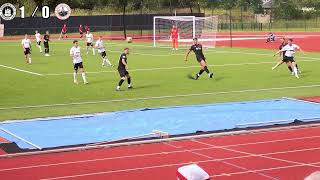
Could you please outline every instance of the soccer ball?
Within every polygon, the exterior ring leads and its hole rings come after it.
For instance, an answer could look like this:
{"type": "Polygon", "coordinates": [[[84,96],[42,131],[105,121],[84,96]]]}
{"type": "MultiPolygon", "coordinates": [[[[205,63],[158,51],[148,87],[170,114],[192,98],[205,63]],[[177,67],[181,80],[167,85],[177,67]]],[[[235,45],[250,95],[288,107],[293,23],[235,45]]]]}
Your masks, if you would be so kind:
{"type": "Polygon", "coordinates": [[[129,44],[130,43],[132,42],[132,37],[127,37],[126,40],[129,44]]]}

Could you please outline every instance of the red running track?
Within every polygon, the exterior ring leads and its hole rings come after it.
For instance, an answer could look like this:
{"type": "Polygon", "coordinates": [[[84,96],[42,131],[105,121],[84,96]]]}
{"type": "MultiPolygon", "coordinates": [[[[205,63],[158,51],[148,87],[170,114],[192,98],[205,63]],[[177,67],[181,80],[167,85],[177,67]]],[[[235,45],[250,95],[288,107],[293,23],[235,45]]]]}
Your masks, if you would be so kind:
{"type": "Polygon", "coordinates": [[[70,152],[26,156],[2,158],[0,160],[0,174],[1,180],[22,180],[45,179],[49,180],[58,179],[69,179],[82,180],[86,179],[103,180],[139,179],[166,180],[176,180],[175,174],[178,167],[192,163],[196,163],[207,171],[213,179],[246,179],[265,180],[270,179],[293,180],[301,180],[309,174],[320,169],[320,126],[314,127],[282,130],[278,131],[262,132],[239,135],[225,136],[160,143],[128,146],[70,152]]]}

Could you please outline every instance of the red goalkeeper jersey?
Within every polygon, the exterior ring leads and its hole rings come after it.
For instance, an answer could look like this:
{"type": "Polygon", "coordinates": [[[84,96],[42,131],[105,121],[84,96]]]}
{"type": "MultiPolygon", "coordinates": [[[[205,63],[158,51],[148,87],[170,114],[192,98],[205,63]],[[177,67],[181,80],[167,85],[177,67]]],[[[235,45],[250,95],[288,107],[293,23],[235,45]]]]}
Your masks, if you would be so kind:
{"type": "Polygon", "coordinates": [[[171,31],[171,38],[178,38],[178,33],[179,33],[177,28],[172,28],[171,31]]]}

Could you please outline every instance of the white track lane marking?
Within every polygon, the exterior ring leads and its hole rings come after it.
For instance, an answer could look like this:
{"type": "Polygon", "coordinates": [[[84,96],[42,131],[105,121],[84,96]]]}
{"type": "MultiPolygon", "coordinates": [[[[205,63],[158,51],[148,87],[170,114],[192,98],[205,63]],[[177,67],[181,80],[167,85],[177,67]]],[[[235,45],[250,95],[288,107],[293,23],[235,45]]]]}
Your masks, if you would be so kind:
{"type": "MultiPolygon", "coordinates": [[[[8,171],[26,169],[45,167],[64,165],[83,163],[91,162],[104,161],[121,159],[130,158],[143,157],[159,155],[173,154],[177,153],[190,152],[205,150],[216,149],[215,147],[207,147],[205,148],[188,149],[173,151],[167,151],[156,153],[141,154],[135,155],[122,156],[114,157],[100,158],[84,160],[74,161],[64,162],[58,163],[42,164],[30,166],[25,166],[12,168],[8,168],[0,169],[0,172],[4,171],[8,171]]],[[[307,151],[320,150],[320,146],[319,148],[312,148],[295,150],[274,152],[262,154],[260,155],[271,155],[280,154],[291,153],[307,151]]],[[[302,140],[307,139],[320,138],[320,136],[311,136],[309,137],[295,138],[287,139],[283,139],[272,141],[258,142],[255,144],[270,143],[282,141],[291,141],[302,140]]],[[[216,159],[216,161],[221,161],[225,160],[238,159],[250,157],[252,157],[252,155],[246,155],[244,156],[240,156],[228,158],[216,159]]],[[[231,147],[242,146],[246,144],[233,144],[235,145],[231,145],[221,146],[222,147],[231,147]]],[[[178,149],[179,147],[172,145],[168,143],[167,145],[174,147],[178,149]]],[[[253,143],[246,143],[251,145],[255,143],[253,143]]]]}
{"type": "MultiPolygon", "coordinates": [[[[257,172],[270,171],[274,170],[287,169],[292,168],[305,166],[303,165],[293,165],[289,166],[283,166],[271,168],[259,169],[246,171],[231,173],[226,173],[215,175],[209,176],[212,177],[219,177],[226,176],[239,175],[244,174],[257,172]]],[[[314,163],[309,163],[309,165],[320,165],[320,162],[316,162],[314,163]]]]}
{"type": "MultiPolygon", "coordinates": [[[[134,171],[152,169],[159,168],[177,166],[188,165],[191,163],[189,162],[183,162],[185,163],[168,164],[155,166],[151,166],[138,168],[134,168],[117,170],[108,171],[104,171],[92,173],[81,174],[66,176],[55,177],[39,179],[42,180],[48,180],[67,179],[81,177],[91,176],[98,175],[109,174],[114,173],[118,173],[134,171]]],[[[254,170],[238,172],[237,173],[242,173],[240,174],[248,173],[252,173],[253,171],[257,172],[261,171],[272,170],[282,169],[296,167],[301,167],[306,165],[299,164],[295,164],[297,165],[285,166],[277,167],[266,169],[254,170]]],[[[203,161],[197,161],[192,163],[203,163],[214,162],[217,160],[205,160],[203,161]]],[[[309,164],[307,165],[319,167],[316,165],[320,164],[320,162],[315,162],[317,163],[307,163],[309,164]]],[[[228,173],[230,174],[224,174],[218,176],[234,175],[236,173],[228,173]]],[[[220,159],[219,161],[223,160],[227,160],[225,159],[220,159]]]]}
{"type": "Polygon", "coordinates": [[[3,67],[9,69],[16,70],[17,71],[26,73],[35,75],[40,76],[45,76],[42,74],[33,72],[21,69],[8,66],[4,65],[1,65],[0,63],[0,67],[3,67]]]}
{"type": "Polygon", "coordinates": [[[243,154],[250,155],[253,157],[259,157],[263,158],[268,159],[279,161],[280,161],[292,164],[296,164],[305,166],[309,166],[313,167],[320,168],[320,166],[312,165],[307,164],[309,163],[302,163],[294,161],[287,160],[278,158],[275,158],[264,155],[252,153],[247,152],[243,151],[235,150],[233,149],[220,146],[216,146],[211,144],[202,142],[197,140],[192,140],[190,141],[196,142],[200,144],[206,145],[210,147],[213,147],[221,149],[228,151],[230,151],[243,154]]]}
{"type": "Polygon", "coordinates": [[[261,92],[267,91],[286,90],[291,89],[312,88],[316,88],[320,87],[320,84],[315,84],[313,85],[295,86],[281,87],[273,88],[253,89],[242,90],[226,91],[214,92],[202,93],[184,94],[172,95],[162,96],[158,96],[142,97],[138,98],[118,99],[110,100],[92,101],[82,102],[68,103],[50,104],[40,105],[28,106],[24,106],[6,107],[0,108],[0,110],[23,109],[29,108],[33,108],[54,107],[62,106],[79,105],[91,104],[108,103],[116,102],[137,101],[144,100],[165,99],[173,98],[190,97],[197,96],[214,95],[231,94],[240,93],[261,92]]]}

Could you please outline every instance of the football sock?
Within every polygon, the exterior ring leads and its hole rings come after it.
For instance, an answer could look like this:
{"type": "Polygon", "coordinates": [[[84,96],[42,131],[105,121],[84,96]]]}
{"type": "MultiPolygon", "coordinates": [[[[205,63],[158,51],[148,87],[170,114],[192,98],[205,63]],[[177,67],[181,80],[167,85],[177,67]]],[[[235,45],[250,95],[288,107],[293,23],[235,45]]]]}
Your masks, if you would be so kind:
{"type": "Polygon", "coordinates": [[[292,66],[288,66],[289,71],[292,72],[293,72],[293,71],[291,67],[292,66]]]}
{"type": "Polygon", "coordinates": [[[126,80],[128,81],[128,85],[131,85],[131,77],[130,77],[126,80]]]}
{"type": "Polygon", "coordinates": [[[121,86],[124,81],[125,80],[121,79],[118,84],[118,86],[121,86]]]}
{"type": "Polygon", "coordinates": [[[200,76],[204,71],[205,70],[201,69],[198,74],[200,76]]]}
{"type": "Polygon", "coordinates": [[[82,77],[84,82],[87,82],[86,78],[85,73],[82,73],[82,77]]]}
{"type": "Polygon", "coordinates": [[[105,57],[103,61],[105,62],[110,66],[112,66],[111,62],[106,58],[105,57]]]}
{"type": "Polygon", "coordinates": [[[204,72],[205,71],[209,74],[210,73],[206,65],[204,68],[204,72]]]}
{"type": "Polygon", "coordinates": [[[73,74],[74,81],[77,81],[77,73],[75,71],[73,74]]]}

